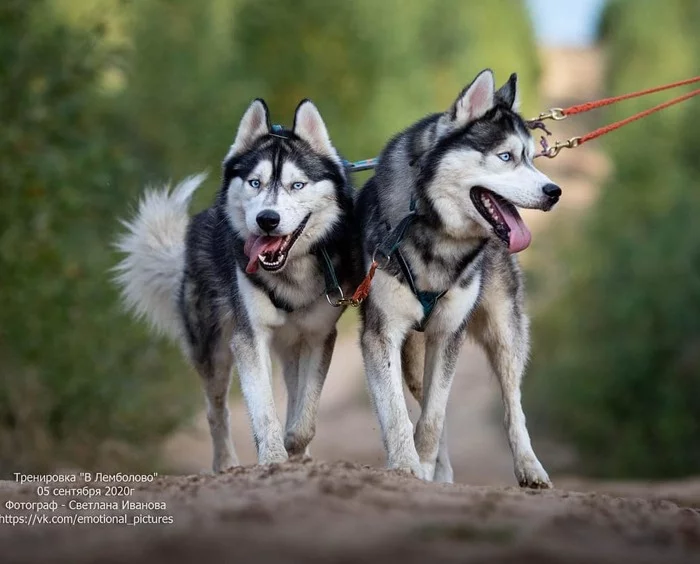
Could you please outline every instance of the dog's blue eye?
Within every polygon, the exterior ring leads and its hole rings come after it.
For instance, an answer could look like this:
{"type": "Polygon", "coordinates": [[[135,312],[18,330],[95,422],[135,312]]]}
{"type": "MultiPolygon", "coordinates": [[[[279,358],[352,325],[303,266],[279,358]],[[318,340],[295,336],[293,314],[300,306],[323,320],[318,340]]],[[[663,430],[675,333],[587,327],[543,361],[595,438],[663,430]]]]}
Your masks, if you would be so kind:
{"type": "Polygon", "coordinates": [[[497,155],[502,161],[507,162],[511,160],[512,158],[512,154],[509,152],[504,152],[497,155]]]}
{"type": "Polygon", "coordinates": [[[292,184],[292,188],[295,190],[301,190],[306,184],[307,183],[301,182],[295,182],[292,184]]]}
{"type": "Polygon", "coordinates": [[[258,189],[260,186],[260,181],[257,179],[251,179],[248,181],[250,186],[255,189],[258,189]]]}

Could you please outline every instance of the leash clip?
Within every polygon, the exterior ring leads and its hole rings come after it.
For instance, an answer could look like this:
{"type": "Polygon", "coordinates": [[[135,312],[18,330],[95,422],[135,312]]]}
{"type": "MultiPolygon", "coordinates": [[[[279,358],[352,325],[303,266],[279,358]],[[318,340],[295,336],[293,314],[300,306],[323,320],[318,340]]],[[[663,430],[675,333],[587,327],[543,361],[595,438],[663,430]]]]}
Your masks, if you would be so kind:
{"type": "Polygon", "coordinates": [[[552,108],[547,111],[540,113],[538,117],[527,121],[532,122],[543,121],[549,119],[557,121],[564,120],[567,116],[562,108],[552,108]]]}
{"type": "Polygon", "coordinates": [[[573,137],[564,142],[558,141],[553,145],[546,147],[540,155],[550,158],[555,158],[563,148],[574,148],[580,146],[581,137],[573,137]]]}
{"type": "Polygon", "coordinates": [[[326,292],[326,298],[329,304],[333,307],[340,307],[349,306],[357,308],[361,302],[351,297],[347,299],[344,295],[342,288],[339,286],[330,291],[326,292]],[[338,295],[337,299],[333,300],[333,294],[334,292],[338,295]]]}

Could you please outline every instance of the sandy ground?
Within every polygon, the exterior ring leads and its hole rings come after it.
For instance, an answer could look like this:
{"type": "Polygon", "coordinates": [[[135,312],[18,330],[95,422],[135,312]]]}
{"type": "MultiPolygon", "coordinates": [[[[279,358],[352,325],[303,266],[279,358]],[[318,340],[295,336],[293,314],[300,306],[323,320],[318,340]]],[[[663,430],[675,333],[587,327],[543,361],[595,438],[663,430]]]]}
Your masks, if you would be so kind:
{"type": "MultiPolygon", "coordinates": [[[[197,475],[159,478],[128,496],[131,501],[156,501],[166,504],[164,510],[95,511],[113,514],[173,516],[173,524],[143,525],[70,525],[0,526],[3,563],[48,562],[78,564],[90,562],[173,563],[194,561],[271,562],[536,562],[617,563],[623,560],[640,563],[688,563],[700,561],[700,511],[681,507],[671,502],[618,498],[596,493],[577,493],[559,490],[533,491],[505,488],[431,484],[393,472],[352,463],[315,463],[304,460],[266,467],[242,467],[218,476],[197,475]]],[[[0,501],[36,500],[33,487],[0,484],[0,501]]],[[[51,515],[69,515],[74,512],[61,508],[51,515]]]]}

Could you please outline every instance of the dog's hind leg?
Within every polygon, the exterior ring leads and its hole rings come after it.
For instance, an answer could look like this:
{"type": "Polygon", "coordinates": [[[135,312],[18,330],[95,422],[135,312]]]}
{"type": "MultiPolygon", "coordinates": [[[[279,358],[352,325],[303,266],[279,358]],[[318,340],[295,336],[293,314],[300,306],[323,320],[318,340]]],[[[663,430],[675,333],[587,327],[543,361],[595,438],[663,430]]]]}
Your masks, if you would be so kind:
{"type": "Polygon", "coordinates": [[[414,331],[409,331],[401,350],[402,368],[404,380],[408,389],[417,402],[421,405],[423,397],[423,376],[425,349],[424,334],[414,331]]]}
{"type": "Polygon", "coordinates": [[[318,339],[312,338],[304,340],[301,345],[298,363],[298,381],[293,416],[290,421],[288,416],[285,434],[285,447],[289,454],[301,454],[305,452],[315,433],[315,426],[321,393],[330,364],[336,338],[338,332],[334,330],[323,338],[318,339]]]}
{"type": "Polygon", "coordinates": [[[504,286],[495,279],[492,284],[486,286],[480,305],[475,311],[469,326],[469,331],[476,340],[484,346],[488,358],[501,386],[505,415],[505,425],[514,461],[515,475],[521,487],[540,488],[550,488],[552,484],[545,470],[536,456],[532,447],[521,402],[521,383],[529,350],[528,320],[516,296],[509,295],[504,286]]]}
{"type": "MultiPolygon", "coordinates": [[[[418,403],[422,406],[423,398],[423,380],[425,349],[424,334],[414,331],[410,331],[402,347],[402,367],[404,379],[410,392],[418,403]]],[[[440,438],[434,476],[425,477],[437,482],[452,483],[454,475],[449,456],[447,444],[447,427],[445,421],[440,438]]]]}
{"type": "Polygon", "coordinates": [[[466,332],[461,330],[448,336],[441,333],[425,335],[425,361],[422,408],[421,415],[416,425],[415,442],[425,475],[434,479],[437,472],[437,461],[441,448],[443,453],[440,469],[440,478],[444,481],[452,477],[451,466],[446,467],[445,462],[449,465],[449,459],[446,455],[445,417],[450,388],[454,377],[456,360],[466,332]]]}
{"type": "MultiPolygon", "coordinates": [[[[285,434],[291,427],[295,416],[299,384],[299,364],[301,352],[301,342],[298,340],[292,343],[277,344],[276,348],[282,363],[282,370],[287,392],[287,404],[285,428],[285,434]]],[[[288,451],[289,455],[293,453],[288,451]]]]}
{"type": "Polygon", "coordinates": [[[231,438],[230,423],[228,404],[232,367],[232,356],[226,345],[219,348],[209,361],[196,367],[201,377],[205,393],[207,410],[207,416],[213,447],[213,460],[212,467],[214,472],[222,472],[239,464],[231,438]]]}
{"type": "Polygon", "coordinates": [[[449,457],[447,437],[447,424],[446,420],[443,424],[443,430],[440,439],[433,481],[444,483],[453,483],[454,479],[454,472],[449,457]]]}

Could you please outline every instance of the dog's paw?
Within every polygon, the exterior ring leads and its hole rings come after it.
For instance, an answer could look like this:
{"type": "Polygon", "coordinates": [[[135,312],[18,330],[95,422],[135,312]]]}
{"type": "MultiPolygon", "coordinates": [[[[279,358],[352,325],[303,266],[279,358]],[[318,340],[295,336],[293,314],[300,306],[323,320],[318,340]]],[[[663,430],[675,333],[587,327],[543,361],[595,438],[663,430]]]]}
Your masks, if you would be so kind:
{"type": "Polygon", "coordinates": [[[426,478],[425,471],[422,464],[418,461],[414,462],[404,461],[393,463],[392,462],[389,466],[390,469],[399,471],[423,480],[430,479],[432,476],[426,478]]]}
{"type": "Polygon", "coordinates": [[[454,482],[454,473],[452,468],[448,460],[447,464],[442,463],[438,457],[438,459],[435,468],[433,481],[439,483],[450,483],[450,484],[454,482]]]}
{"type": "Polygon", "coordinates": [[[258,459],[258,463],[261,465],[273,464],[286,462],[288,459],[288,453],[284,448],[280,446],[280,448],[261,449],[259,455],[258,459]]]}
{"type": "Polygon", "coordinates": [[[297,455],[308,454],[308,446],[313,436],[313,432],[309,433],[301,433],[291,430],[286,432],[284,440],[284,445],[289,456],[297,455]]]}
{"type": "Polygon", "coordinates": [[[240,465],[232,460],[220,462],[214,462],[212,469],[213,473],[222,473],[232,469],[240,465]]]}
{"type": "Polygon", "coordinates": [[[522,459],[516,462],[515,473],[517,479],[520,487],[535,489],[548,489],[553,487],[550,479],[547,473],[539,461],[535,458],[522,459]]]}
{"type": "Polygon", "coordinates": [[[436,466],[435,462],[421,461],[422,471],[422,479],[429,481],[434,481],[434,478],[436,466]]]}

